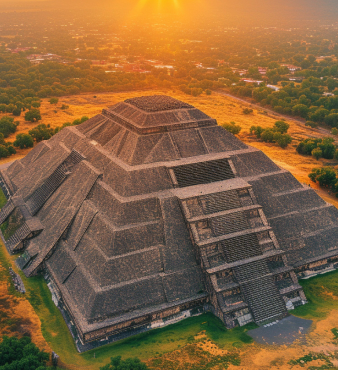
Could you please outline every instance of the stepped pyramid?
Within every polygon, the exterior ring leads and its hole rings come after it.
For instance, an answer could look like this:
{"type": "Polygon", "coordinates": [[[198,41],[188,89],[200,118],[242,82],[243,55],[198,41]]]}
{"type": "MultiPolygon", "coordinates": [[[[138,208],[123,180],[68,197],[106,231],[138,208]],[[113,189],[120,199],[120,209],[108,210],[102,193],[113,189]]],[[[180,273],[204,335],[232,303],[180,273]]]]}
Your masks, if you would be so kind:
{"type": "Polygon", "coordinates": [[[42,272],[49,277],[54,293],[76,327],[79,338],[83,344],[113,336],[125,336],[202,312],[211,310],[229,328],[253,321],[262,324],[286,317],[289,308],[306,303],[306,298],[298,282],[298,278],[335,268],[338,257],[338,210],[326,203],[310,188],[304,187],[288,172],[280,168],[260,151],[245,144],[218,125],[216,121],[192,106],[167,96],[152,96],[129,99],[115,105],[76,127],[67,127],[47,141],[41,142],[24,158],[15,162],[7,169],[1,171],[0,185],[9,200],[0,212],[0,222],[6,246],[11,253],[20,253],[17,263],[28,277],[42,272]]]}

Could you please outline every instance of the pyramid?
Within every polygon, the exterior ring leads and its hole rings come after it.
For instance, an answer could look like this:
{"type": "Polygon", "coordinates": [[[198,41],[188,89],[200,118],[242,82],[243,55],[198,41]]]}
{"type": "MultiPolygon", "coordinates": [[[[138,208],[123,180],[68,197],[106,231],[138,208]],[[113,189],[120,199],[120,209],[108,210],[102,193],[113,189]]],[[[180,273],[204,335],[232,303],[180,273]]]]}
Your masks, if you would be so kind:
{"type": "Polygon", "coordinates": [[[260,151],[245,144],[218,125],[216,121],[192,106],[167,96],[149,96],[129,99],[113,106],[78,126],[67,127],[47,141],[40,142],[25,158],[16,161],[0,173],[0,185],[8,200],[0,212],[0,227],[7,249],[12,253],[20,253],[17,263],[27,276],[43,273],[48,279],[54,295],[76,329],[78,338],[82,344],[123,337],[207,311],[213,312],[229,328],[251,322],[262,324],[285,317],[290,309],[307,301],[298,279],[335,268],[338,257],[338,210],[318,197],[311,188],[303,186],[287,171],[280,168],[260,151]]]}

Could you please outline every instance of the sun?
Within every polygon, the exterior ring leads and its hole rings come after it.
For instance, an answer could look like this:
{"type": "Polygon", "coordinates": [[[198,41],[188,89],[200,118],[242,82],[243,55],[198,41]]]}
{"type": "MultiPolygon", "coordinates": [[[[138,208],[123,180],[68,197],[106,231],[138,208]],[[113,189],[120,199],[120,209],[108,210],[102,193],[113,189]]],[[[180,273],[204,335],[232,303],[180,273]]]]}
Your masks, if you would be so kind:
{"type": "Polygon", "coordinates": [[[176,10],[180,10],[180,5],[179,0],[139,0],[136,6],[135,11],[137,12],[142,10],[146,7],[151,7],[155,8],[159,12],[165,11],[168,7],[174,8],[176,10]]]}

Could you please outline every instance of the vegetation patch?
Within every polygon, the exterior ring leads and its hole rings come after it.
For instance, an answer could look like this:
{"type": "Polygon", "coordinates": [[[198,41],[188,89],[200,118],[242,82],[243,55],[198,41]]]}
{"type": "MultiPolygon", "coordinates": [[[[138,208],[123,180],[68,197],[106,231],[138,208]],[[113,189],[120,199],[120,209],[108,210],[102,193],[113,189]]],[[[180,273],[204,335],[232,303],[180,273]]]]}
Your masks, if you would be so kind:
{"type": "Polygon", "coordinates": [[[338,297],[338,270],[326,274],[313,277],[309,279],[299,280],[299,282],[303,289],[308,301],[308,303],[304,305],[296,307],[292,312],[293,315],[304,318],[317,320],[325,318],[332,309],[337,309],[337,302],[336,298],[338,297]]]}

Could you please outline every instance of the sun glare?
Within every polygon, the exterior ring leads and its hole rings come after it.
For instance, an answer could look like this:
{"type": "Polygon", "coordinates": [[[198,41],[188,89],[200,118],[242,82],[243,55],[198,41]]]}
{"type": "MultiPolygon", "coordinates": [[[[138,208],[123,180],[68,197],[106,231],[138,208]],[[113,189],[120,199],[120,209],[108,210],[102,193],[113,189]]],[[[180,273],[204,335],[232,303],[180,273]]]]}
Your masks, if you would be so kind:
{"type": "Polygon", "coordinates": [[[169,9],[179,10],[180,8],[180,4],[179,0],[139,0],[135,8],[135,11],[138,12],[143,10],[146,8],[150,8],[160,13],[165,12],[169,9]]]}

